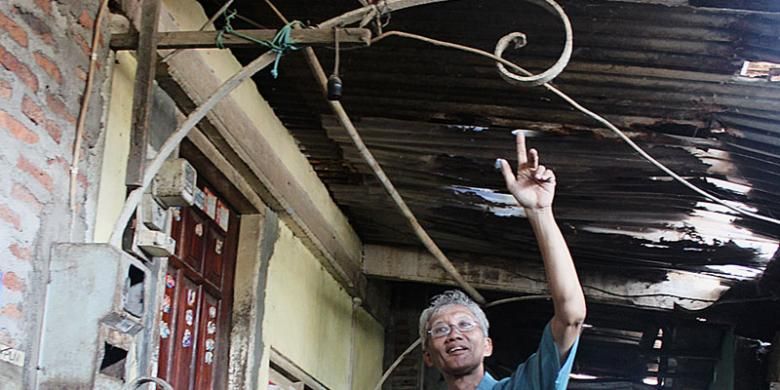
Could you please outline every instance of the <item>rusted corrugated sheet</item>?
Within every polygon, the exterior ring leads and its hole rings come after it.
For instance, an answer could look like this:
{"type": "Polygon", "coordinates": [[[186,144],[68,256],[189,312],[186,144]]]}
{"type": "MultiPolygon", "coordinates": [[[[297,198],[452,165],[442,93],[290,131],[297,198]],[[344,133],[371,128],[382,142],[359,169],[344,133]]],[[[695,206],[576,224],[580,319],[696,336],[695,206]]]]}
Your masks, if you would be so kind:
{"type": "MultiPolygon", "coordinates": [[[[342,53],[341,73],[345,86],[344,105],[357,120],[365,140],[425,225],[445,248],[534,259],[533,243],[523,223],[488,211],[497,207],[480,196],[480,189],[501,191],[500,175],[491,171],[493,158],[511,156],[510,128],[525,128],[540,131],[532,141],[542,151],[546,164],[556,169],[560,184],[557,211],[578,259],[584,263],[693,268],[716,264],[738,264],[761,268],[769,260],[777,230],[767,224],[747,221],[705,201],[670,180],[593,121],[540,88],[522,90],[502,82],[488,59],[393,37],[370,48],[342,53]]],[[[570,66],[554,83],[581,103],[612,120],[660,160],[699,185],[727,199],[746,204],[767,215],[779,215],[780,84],[736,77],[744,60],[777,60],[780,17],[776,13],[615,1],[563,2],[575,29],[575,49],[570,66]]],[[[405,224],[329,114],[303,60],[290,55],[283,60],[280,80],[259,76],[260,89],[297,138],[311,162],[367,242],[416,244],[405,224]]],[[[514,29],[528,34],[529,45],[510,58],[534,71],[551,64],[561,47],[562,29],[551,16],[525,2],[455,1],[393,13],[390,27],[491,50],[498,37],[514,29]]],[[[285,1],[283,11],[304,20],[321,20],[355,6],[350,1],[305,6],[285,1]]],[[[333,50],[318,53],[325,63],[332,62],[333,50]]],[[[264,23],[273,24],[274,20],[257,15],[264,23]]]]}
{"type": "MultiPolygon", "coordinates": [[[[653,281],[662,279],[668,269],[684,269],[720,275],[725,281],[756,278],[777,251],[778,226],[743,218],[690,192],[645,161],[610,132],[543,89],[519,89],[502,82],[490,60],[413,41],[390,38],[371,47],[340,53],[345,105],[369,147],[433,238],[447,251],[466,252],[539,264],[532,233],[502,189],[502,179],[492,166],[495,157],[513,157],[511,128],[533,129],[529,143],[540,150],[544,164],[556,170],[559,184],[555,211],[581,273],[612,273],[653,281]]],[[[573,24],[575,48],[570,65],[553,83],[584,105],[614,122],[652,155],[695,184],[719,196],[774,218],[780,217],[780,83],[737,77],[745,60],[780,62],[780,8],[774,2],[705,0],[591,1],[561,1],[573,24]]],[[[282,59],[279,80],[264,73],[256,77],[258,85],[365,242],[392,245],[419,245],[409,228],[329,112],[302,57],[290,53],[282,59]]],[[[534,72],[553,64],[562,47],[562,27],[549,15],[524,1],[460,0],[394,12],[387,28],[412,32],[492,51],[496,41],[511,30],[527,33],[529,45],[507,57],[534,72]]],[[[646,363],[658,360],[649,345],[660,325],[721,332],[717,325],[696,327],[695,313],[683,324],[649,314],[637,315],[633,324],[613,308],[594,307],[590,319],[598,327],[584,336],[582,366],[602,376],[635,380],[648,373],[646,363]],[[627,331],[642,333],[641,345],[624,345],[618,336],[627,331]],[[604,355],[624,354],[625,366],[602,360],[604,355]]],[[[706,356],[688,356],[709,334],[701,331],[701,338],[672,335],[668,356],[678,360],[677,386],[700,388],[710,381],[719,352],[716,344],[707,344],[706,356]]],[[[357,7],[354,0],[319,2],[291,0],[277,3],[287,17],[315,23],[357,7]]],[[[239,5],[241,14],[269,27],[281,25],[263,2],[239,5]]],[[[731,324],[746,316],[724,301],[713,313],[731,324]]],[[[327,68],[333,64],[334,51],[321,48],[317,53],[327,68]]],[[[236,50],[238,58],[246,62],[257,56],[259,51],[236,50]]],[[[548,315],[532,308],[523,310],[524,315],[548,315]]],[[[744,333],[764,334],[754,328],[744,333]]]]}

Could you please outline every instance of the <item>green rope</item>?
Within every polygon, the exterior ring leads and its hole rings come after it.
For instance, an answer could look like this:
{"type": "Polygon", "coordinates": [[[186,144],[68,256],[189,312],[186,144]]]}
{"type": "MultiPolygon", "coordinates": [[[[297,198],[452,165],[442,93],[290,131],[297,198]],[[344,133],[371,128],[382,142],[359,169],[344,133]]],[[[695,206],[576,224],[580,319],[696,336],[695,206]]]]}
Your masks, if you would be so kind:
{"type": "Polygon", "coordinates": [[[278,78],[278,67],[281,57],[289,51],[299,50],[301,46],[297,45],[291,36],[293,27],[299,27],[303,24],[298,21],[293,21],[287,24],[279,30],[272,41],[263,40],[259,40],[253,37],[241,33],[234,30],[230,21],[236,17],[237,11],[234,10],[225,15],[225,25],[218,33],[216,39],[216,44],[220,49],[224,49],[224,35],[229,34],[233,35],[265,47],[269,49],[276,54],[273,67],[271,73],[274,78],[278,78]]]}

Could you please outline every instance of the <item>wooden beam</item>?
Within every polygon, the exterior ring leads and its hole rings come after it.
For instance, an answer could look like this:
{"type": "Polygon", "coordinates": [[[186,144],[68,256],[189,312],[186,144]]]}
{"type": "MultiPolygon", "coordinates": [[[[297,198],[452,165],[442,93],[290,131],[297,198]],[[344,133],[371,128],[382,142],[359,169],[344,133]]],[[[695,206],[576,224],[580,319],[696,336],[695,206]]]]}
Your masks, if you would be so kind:
{"type": "MultiPolygon", "coordinates": [[[[333,232],[337,230],[300,183],[290,179],[294,176],[264,133],[255,127],[247,113],[243,111],[227,97],[198,126],[205,138],[201,140],[213,144],[214,150],[222,155],[225,161],[233,167],[246,183],[290,228],[293,232],[345,289],[353,296],[360,297],[366,303],[367,281],[360,271],[360,256],[359,247],[352,247],[347,239],[333,232]]],[[[157,83],[174,100],[181,111],[187,116],[197,105],[195,101],[202,101],[219,86],[220,81],[210,73],[202,71],[208,68],[196,52],[183,52],[174,60],[157,68],[157,83]]],[[[382,318],[368,306],[368,311],[377,318],[382,318]]]]}
{"type": "MultiPolygon", "coordinates": [[[[157,44],[157,49],[190,49],[217,48],[218,31],[176,31],[156,34],[157,44]]],[[[300,45],[315,46],[333,45],[335,35],[333,29],[296,29],[291,32],[291,39],[300,45]]],[[[339,45],[369,45],[371,38],[371,30],[363,28],[340,28],[339,33],[339,45]]],[[[134,33],[112,35],[110,46],[112,50],[134,50],[139,47],[140,37],[134,33]]],[[[258,47],[257,43],[234,34],[222,34],[223,48],[247,48],[258,47]]],[[[278,30],[262,29],[249,29],[247,30],[236,30],[237,33],[262,41],[272,41],[278,30]]]]}
{"type": "MultiPolygon", "coordinates": [[[[676,304],[691,310],[703,309],[719,298],[729,288],[720,283],[721,279],[711,276],[682,271],[668,271],[667,280],[655,283],[606,274],[602,268],[596,272],[579,269],[579,277],[588,301],[637,306],[653,309],[672,310],[676,304]]],[[[538,264],[495,258],[477,258],[473,255],[447,253],[452,262],[470,284],[479,289],[525,294],[548,294],[546,280],[540,259],[538,264]]],[[[444,285],[455,285],[431,255],[424,251],[376,245],[364,245],[363,271],[366,275],[386,279],[444,285]]]]}
{"type": "Polygon", "coordinates": [[[133,100],[131,132],[131,145],[128,159],[126,175],[126,185],[132,188],[140,187],[143,180],[148,138],[148,131],[151,114],[151,105],[157,58],[157,29],[159,18],[161,0],[143,0],[141,15],[141,27],[138,35],[137,52],[137,66],[133,100]]]}

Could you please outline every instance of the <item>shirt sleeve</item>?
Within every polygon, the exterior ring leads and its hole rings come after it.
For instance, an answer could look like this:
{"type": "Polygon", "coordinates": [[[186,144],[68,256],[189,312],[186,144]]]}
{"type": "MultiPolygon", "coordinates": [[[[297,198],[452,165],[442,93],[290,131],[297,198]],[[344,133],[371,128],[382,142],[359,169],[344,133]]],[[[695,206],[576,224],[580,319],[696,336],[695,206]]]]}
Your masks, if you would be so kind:
{"type": "Polygon", "coordinates": [[[544,330],[538,350],[528,358],[525,363],[520,364],[511,377],[503,379],[497,383],[493,390],[565,390],[567,386],[575,357],[579,341],[579,336],[577,337],[568,353],[565,361],[561,364],[558,350],[552,335],[549,321],[544,330]]]}

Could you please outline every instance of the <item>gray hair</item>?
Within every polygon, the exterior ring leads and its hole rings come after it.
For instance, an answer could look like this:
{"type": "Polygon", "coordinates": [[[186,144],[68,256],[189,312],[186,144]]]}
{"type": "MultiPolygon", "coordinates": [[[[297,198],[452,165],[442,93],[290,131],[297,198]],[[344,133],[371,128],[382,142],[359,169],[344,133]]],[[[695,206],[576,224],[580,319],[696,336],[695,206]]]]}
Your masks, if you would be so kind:
{"type": "Polygon", "coordinates": [[[486,338],[488,335],[489,323],[483,310],[471,299],[463,292],[459,290],[447,290],[441,294],[434,296],[431,300],[430,306],[421,313],[419,320],[419,333],[422,343],[422,349],[426,350],[428,341],[428,323],[433,316],[442,309],[448,306],[457,305],[461,305],[469,309],[476,318],[486,338]]]}

